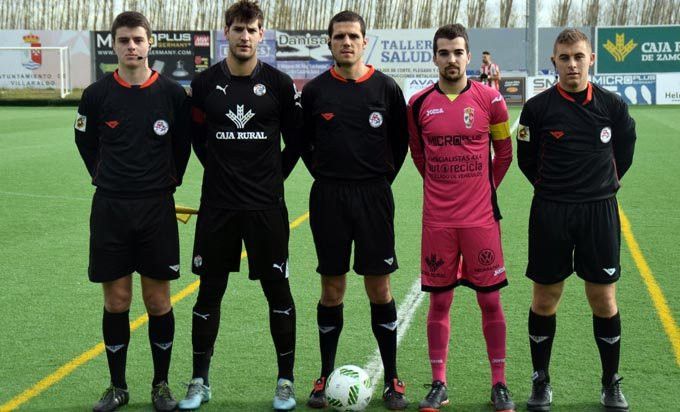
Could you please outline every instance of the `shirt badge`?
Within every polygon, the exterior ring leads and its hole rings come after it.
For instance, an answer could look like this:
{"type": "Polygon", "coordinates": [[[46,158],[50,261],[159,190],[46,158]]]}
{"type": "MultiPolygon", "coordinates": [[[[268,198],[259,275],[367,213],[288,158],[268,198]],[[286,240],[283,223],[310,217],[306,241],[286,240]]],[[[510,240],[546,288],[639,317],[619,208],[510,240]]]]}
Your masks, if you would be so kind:
{"type": "Polygon", "coordinates": [[[381,113],[377,112],[372,112],[369,117],[369,123],[371,127],[376,128],[380,127],[383,123],[383,117],[381,113]]]}
{"type": "Polygon", "coordinates": [[[153,128],[154,132],[159,136],[163,136],[164,135],[168,132],[169,128],[169,124],[164,120],[158,120],[154,123],[153,128]]]}
{"type": "Polygon", "coordinates": [[[255,95],[259,96],[263,96],[266,92],[266,87],[262,84],[258,83],[253,87],[253,91],[255,95]]]}
{"type": "Polygon", "coordinates": [[[603,143],[607,143],[611,140],[612,134],[611,128],[609,127],[604,127],[601,131],[600,135],[600,139],[603,143]]]}
{"type": "Polygon", "coordinates": [[[464,110],[464,114],[463,118],[466,128],[470,129],[473,125],[474,121],[474,108],[470,107],[466,107],[464,110]]]}

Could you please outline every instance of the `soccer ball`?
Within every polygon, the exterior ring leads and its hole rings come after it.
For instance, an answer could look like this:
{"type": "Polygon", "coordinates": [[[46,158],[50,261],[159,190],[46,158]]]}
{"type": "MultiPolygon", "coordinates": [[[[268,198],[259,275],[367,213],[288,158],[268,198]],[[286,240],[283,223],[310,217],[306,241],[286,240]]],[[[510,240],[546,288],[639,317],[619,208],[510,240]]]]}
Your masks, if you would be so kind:
{"type": "Polygon", "coordinates": [[[371,399],[372,393],[372,389],[371,380],[367,373],[360,367],[352,365],[347,365],[336,368],[327,379],[326,388],[327,403],[337,411],[363,411],[368,405],[371,399]]]}

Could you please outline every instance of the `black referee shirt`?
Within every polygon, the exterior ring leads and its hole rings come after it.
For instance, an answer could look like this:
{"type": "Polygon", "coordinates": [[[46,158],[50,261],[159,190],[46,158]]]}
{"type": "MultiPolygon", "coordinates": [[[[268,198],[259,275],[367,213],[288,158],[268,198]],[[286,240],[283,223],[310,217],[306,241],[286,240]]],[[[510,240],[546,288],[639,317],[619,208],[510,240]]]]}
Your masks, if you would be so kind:
{"type": "Polygon", "coordinates": [[[80,153],[99,193],[117,197],[138,198],[172,191],[180,184],[190,156],[191,147],[188,129],[190,123],[188,101],[185,91],[180,85],[154,71],[149,79],[141,86],[133,86],[125,82],[116,71],[92,84],[84,90],[79,107],[75,126],[75,140],[80,153]]]}
{"type": "Polygon", "coordinates": [[[303,154],[306,164],[315,178],[343,180],[369,180],[384,176],[392,183],[404,161],[408,148],[408,138],[406,106],[402,91],[393,79],[369,66],[369,71],[357,81],[344,79],[332,68],[306,84],[302,96],[305,136],[308,145],[313,149],[311,153],[303,154]]]}
{"type": "Polygon", "coordinates": [[[589,82],[586,92],[581,95],[568,93],[557,85],[530,99],[524,105],[517,134],[517,155],[519,167],[534,187],[535,195],[544,199],[561,202],[579,202],[600,200],[614,197],[620,186],[620,180],[629,168],[632,162],[636,136],[634,120],[630,117],[626,103],[617,95],[589,82]]]}
{"type": "Polygon", "coordinates": [[[193,140],[194,151],[205,167],[203,182],[201,203],[214,207],[236,210],[263,210],[284,206],[283,180],[291,171],[298,157],[285,154],[291,153],[300,134],[302,112],[298,94],[290,77],[268,64],[259,61],[251,76],[232,76],[224,59],[217,64],[202,72],[192,81],[192,116],[194,125],[193,140]],[[286,146],[283,157],[281,151],[281,135],[286,146]]]}

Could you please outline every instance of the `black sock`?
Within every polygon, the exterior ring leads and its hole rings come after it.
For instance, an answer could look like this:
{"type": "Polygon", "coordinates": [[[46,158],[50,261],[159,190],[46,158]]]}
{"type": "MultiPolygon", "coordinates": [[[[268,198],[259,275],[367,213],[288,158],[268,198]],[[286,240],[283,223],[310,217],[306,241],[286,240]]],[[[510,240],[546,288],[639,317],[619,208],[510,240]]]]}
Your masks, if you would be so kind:
{"type": "Polygon", "coordinates": [[[278,370],[278,378],[283,378],[293,381],[294,377],[293,373],[295,354],[296,322],[296,314],[295,307],[291,293],[288,279],[280,280],[262,280],[261,284],[269,305],[269,316],[270,330],[276,351],[278,370]]]}
{"type": "Polygon", "coordinates": [[[198,295],[196,303],[193,308],[192,327],[193,369],[192,378],[202,378],[205,386],[209,386],[209,370],[211,358],[214,352],[214,345],[218,334],[220,321],[221,309],[221,301],[227,288],[228,280],[228,276],[220,277],[215,277],[201,276],[198,295]]]}
{"type": "Polygon", "coordinates": [[[384,374],[385,382],[390,382],[397,377],[396,359],[397,345],[397,312],[394,299],[386,304],[379,304],[371,303],[371,322],[373,333],[377,341],[381,356],[384,368],[384,374]]]}
{"type": "Polygon", "coordinates": [[[602,368],[602,385],[610,385],[614,376],[618,371],[620,352],[621,330],[621,323],[619,312],[611,318],[603,318],[593,315],[593,327],[595,339],[599,350],[602,368]]]}
{"type": "Polygon", "coordinates": [[[149,319],[148,332],[153,361],[154,371],[154,375],[152,385],[154,386],[162,382],[168,382],[168,373],[171,359],[175,328],[175,320],[172,308],[166,314],[159,316],[155,316],[149,315],[149,319]]]}
{"type": "Polygon", "coordinates": [[[319,337],[321,358],[321,377],[328,377],[334,368],[335,358],[339,339],[343,326],[344,321],[343,316],[343,304],[330,307],[324,306],[319,302],[317,306],[317,321],[319,333],[319,337]]]}
{"type": "Polygon", "coordinates": [[[129,310],[121,313],[112,313],[104,309],[102,325],[103,335],[112,386],[122,389],[127,389],[125,376],[127,351],[130,339],[129,310]]]}
{"type": "Polygon", "coordinates": [[[550,381],[549,371],[549,367],[552,345],[555,334],[556,326],[556,315],[546,316],[535,314],[530,308],[528,324],[532,362],[535,374],[534,379],[550,381]]]}

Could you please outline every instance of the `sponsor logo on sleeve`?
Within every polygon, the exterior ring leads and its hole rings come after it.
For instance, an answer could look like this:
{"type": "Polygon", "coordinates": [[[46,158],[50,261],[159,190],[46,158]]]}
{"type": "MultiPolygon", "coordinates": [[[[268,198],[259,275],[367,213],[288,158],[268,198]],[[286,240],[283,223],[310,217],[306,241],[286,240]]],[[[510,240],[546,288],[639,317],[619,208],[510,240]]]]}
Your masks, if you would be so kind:
{"type": "Polygon", "coordinates": [[[86,131],[87,116],[81,115],[83,114],[78,113],[74,126],[75,129],[79,131],[84,132],[86,131]]]}
{"type": "Polygon", "coordinates": [[[530,127],[526,126],[520,124],[518,128],[517,137],[518,140],[521,141],[529,142],[530,140],[530,127]]]}

